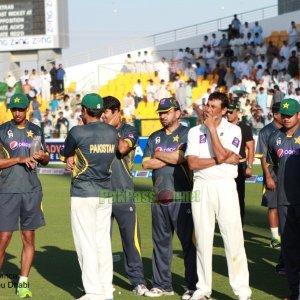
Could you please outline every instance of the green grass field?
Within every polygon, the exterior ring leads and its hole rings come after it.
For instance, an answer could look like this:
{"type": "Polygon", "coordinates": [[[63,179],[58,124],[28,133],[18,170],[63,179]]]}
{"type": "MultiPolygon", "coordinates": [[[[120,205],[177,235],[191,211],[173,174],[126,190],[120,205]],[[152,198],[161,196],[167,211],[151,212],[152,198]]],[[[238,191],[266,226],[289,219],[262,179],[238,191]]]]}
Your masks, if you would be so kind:
{"type": "MultiPolygon", "coordinates": [[[[47,222],[47,226],[37,231],[35,260],[30,277],[30,287],[33,292],[34,299],[43,300],[69,299],[80,298],[82,291],[81,276],[73,243],[70,225],[70,205],[69,194],[70,180],[69,176],[39,175],[43,185],[44,197],[43,205],[47,222]]],[[[267,215],[267,209],[260,206],[261,194],[261,184],[247,184],[246,197],[246,213],[244,230],[245,238],[245,245],[248,258],[250,274],[250,284],[253,291],[253,299],[281,299],[288,294],[286,279],[275,274],[274,268],[280,251],[269,248],[270,232],[268,228],[267,215]]],[[[226,260],[224,254],[223,243],[220,235],[217,231],[214,242],[213,272],[213,299],[227,300],[235,298],[228,282],[226,260]]],[[[0,278],[0,299],[17,299],[13,285],[14,279],[19,272],[21,243],[19,236],[16,232],[7,251],[6,259],[3,272],[13,278],[0,278]]],[[[142,240],[142,251],[145,274],[149,287],[151,286],[151,260],[152,250],[151,227],[150,204],[137,204],[142,240]]],[[[113,229],[113,253],[121,256],[121,261],[114,262],[114,285],[116,289],[114,295],[116,300],[136,299],[140,297],[132,295],[131,288],[125,275],[123,266],[122,247],[116,223],[113,229]]],[[[172,268],[175,296],[164,299],[178,299],[183,292],[184,274],[182,254],[178,239],[174,236],[173,250],[174,254],[172,268]]],[[[136,190],[151,190],[151,179],[135,179],[136,190]]],[[[261,174],[260,169],[256,166],[254,174],[261,174]]]]}

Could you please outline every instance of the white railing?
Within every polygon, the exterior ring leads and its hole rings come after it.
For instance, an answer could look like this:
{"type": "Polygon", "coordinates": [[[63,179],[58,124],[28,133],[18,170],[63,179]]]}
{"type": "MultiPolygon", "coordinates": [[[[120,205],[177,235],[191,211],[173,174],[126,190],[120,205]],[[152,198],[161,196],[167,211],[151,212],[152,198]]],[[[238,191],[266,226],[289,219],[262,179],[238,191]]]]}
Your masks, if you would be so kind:
{"type": "MultiPolygon", "coordinates": [[[[222,18],[185,27],[149,36],[149,37],[152,41],[152,45],[155,46],[188,38],[208,33],[217,31],[221,29],[227,29],[233,18],[231,15],[226,17],[222,18]]],[[[254,10],[239,14],[238,15],[239,20],[243,23],[246,22],[250,23],[252,22],[259,21],[264,19],[278,16],[278,6],[276,5],[265,7],[265,8],[254,10]]]]}
{"type": "MultiPolygon", "coordinates": [[[[66,57],[68,58],[63,57],[63,62],[65,67],[69,67],[71,66],[89,62],[99,59],[148,47],[151,47],[173,42],[184,39],[216,31],[220,29],[226,29],[231,22],[233,17],[231,16],[225,17],[206,22],[169,31],[145,37],[145,38],[128,41],[108,47],[104,47],[99,49],[95,49],[66,57]]],[[[238,17],[243,24],[246,21],[250,23],[256,21],[278,16],[278,5],[274,5],[238,14],[238,17]]]]}

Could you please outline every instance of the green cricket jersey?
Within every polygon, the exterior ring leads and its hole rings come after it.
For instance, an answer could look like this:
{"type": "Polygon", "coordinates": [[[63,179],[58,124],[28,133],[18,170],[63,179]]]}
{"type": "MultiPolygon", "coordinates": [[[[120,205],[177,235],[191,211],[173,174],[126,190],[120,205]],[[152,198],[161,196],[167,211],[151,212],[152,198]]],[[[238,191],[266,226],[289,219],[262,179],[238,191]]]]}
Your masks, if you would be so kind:
{"type": "MultiPolygon", "coordinates": [[[[43,133],[40,127],[28,121],[24,128],[20,128],[15,125],[13,121],[8,121],[0,126],[0,157],[5,158],[11,158],[23,156],[24,157],[29,157],[30,155],[31,144],[34,136],[41,136],[42,148],[46,153],[46,147],[43,133]]],[[[37,176],[36,169],[33,170],[24,164],[19,164],[0,170],[0,193],[28,193],[42,190],[40,181],[37,176]]]]}
{"type": "Polygon", "coordinates": [[[118,135],[115,128],[102,122],[93,122],[86,125],[73,127],[67,136],[64,147],[64,157],[74,156],[74,168],[72,173],[71,196],[80,197],[96,197],[104,194],[101,192],[111,190],[111,167],[112,163],[115,158],[118,142],[118,135]]]}

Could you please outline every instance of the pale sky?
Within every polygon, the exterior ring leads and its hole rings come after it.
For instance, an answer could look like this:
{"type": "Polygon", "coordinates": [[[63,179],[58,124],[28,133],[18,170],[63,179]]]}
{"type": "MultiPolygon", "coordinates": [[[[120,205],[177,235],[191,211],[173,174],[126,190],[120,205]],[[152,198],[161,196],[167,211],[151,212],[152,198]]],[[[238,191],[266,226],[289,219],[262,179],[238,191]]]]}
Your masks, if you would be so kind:
{"type": "Polygon", "coordinates": [[[144,0],[68,0],[69,10],[69,21],[70,49],[64,50],[63,55],[75,54],[81,52],[108,46],[127,40],[146,36],[187,26],[237,14],[270,6],[277,4],[277,0],[152,0],[148,1],[144,0]]]}

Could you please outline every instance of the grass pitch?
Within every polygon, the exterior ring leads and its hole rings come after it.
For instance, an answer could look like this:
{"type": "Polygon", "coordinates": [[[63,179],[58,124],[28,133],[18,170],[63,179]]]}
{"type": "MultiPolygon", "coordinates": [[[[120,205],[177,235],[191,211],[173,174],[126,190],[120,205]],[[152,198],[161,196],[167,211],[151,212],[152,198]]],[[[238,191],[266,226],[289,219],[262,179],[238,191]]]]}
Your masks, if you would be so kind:
{"type": "MultiPolygon", "coordinates": [[[[33,298],[38,300],[75,299],[80,297],[82,293],[81,276],[73,243],[70,225],[70,201],[69,197],[70,181],[69,176],[39,175],[43,185],[44,198],[43,204],[47,225],[36,232],[36,255],[30,277],[30,287],[33,292],[33,298]]],[[[267,218],[267,209],[260,206],[261,194],[261,184],[246,184],[246,213],[244,230],[246,251],[248,257],[250,276],[250,283],[253,293],[252,299],[281,299],[288,294],[286,278],[275,274],[274,269],[280,251],[269,248],[270,234],[267,218]]],[[[3,272],[5,275],[0,276],[0,299],[17,299],[14,286],[19,273],[21,242],[18,232],[16,232],[7,251],[3,272]]],[[[227,269],[222,239],[217,229],[214,244],[213,269],[213,299],[226,300],[235,298],[228,282],[227,269]]],[[[117,224],[113,226],[113,254],[122,258],[114,264],[114,285],[116,289],[113,297],[117,300],[139,299],[131,291],[131,287],[124,273],[122,247],[117,224]]],[[[151,262],[152,248],[150,203],[137,205],[142,241],[142,253],[146,280],[151,288],[151,262]]],[[[183,292],[184,272],[181,248],[178,240],[175,234],[173,245],[173,256],[172,271],[175,296],[164,299],[179,299],[183,292]]],[[[136,190],[149,191],[152,186],[150,179],[140,179],[135,179],[136,190]]],[[[261,174],[260,168],[256,167],[254,173],[261,174]]]]}

